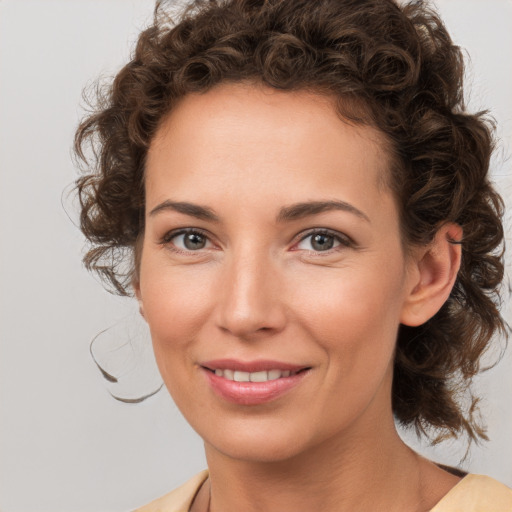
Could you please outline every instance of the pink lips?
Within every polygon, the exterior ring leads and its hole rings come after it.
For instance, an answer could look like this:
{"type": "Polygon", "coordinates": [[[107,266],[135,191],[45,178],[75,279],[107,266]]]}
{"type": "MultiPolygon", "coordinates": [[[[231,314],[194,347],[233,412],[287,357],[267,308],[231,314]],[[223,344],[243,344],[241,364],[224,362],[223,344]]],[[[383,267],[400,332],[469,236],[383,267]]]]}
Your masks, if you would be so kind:
{"type": "Polygon", "coordinates": [[[241,405],[257,405],[267,403],[280,397],[298,385],[308,372],[308,367],[295,365],[278,361],[264,360],[245,362],[229,359],[207,361],[201,364],[202,370],[213,391],[222,398],[230,402],[241,405]],[[229,370],[252,373],[265,371],[278,370],[290,372],[288,376],[262,382],[238,382],[215,374],[214,370],[229,370]]]}

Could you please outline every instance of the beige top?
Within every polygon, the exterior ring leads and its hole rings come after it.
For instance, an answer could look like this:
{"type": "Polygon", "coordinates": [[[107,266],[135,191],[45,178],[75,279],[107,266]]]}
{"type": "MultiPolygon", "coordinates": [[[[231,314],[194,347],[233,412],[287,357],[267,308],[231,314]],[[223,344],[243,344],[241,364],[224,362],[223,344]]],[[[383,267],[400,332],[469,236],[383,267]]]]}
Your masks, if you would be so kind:
{"type": "MultiPolygon", "coordinates": [[[[468,474],[444,496],[444,498],[429,512],[512,512],[512,490],[498,481],[486,476],[473,474],[468,474]]],[[[209,475],[206,469],[195,476],[183,485],[166,495],[133,512],[188,512],[192,502],[200,487],[209,475]]]]}

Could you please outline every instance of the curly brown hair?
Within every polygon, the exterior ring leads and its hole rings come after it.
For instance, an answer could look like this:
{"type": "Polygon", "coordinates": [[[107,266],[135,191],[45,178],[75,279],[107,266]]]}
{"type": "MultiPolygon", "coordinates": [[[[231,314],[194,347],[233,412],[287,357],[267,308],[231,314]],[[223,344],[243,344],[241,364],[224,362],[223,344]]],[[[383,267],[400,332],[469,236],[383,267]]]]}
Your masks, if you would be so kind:
{"type": "Polygon", "coordinates": [[[76,181],[81,207],[81,228],[91,245],[84,259],[87,268],[97,272],[118,294],[129,295],[132,280],[136,278],[138,242],[144,231],[144,169],[147,150],[162,120],[180,98],[191,92],[203,92],[224,81],[252,81],[283,90],[308,90],[336,98],[340,115],[349,122],[374,126],[386,136],[393,161],[387,180],[399,208],[404,248],[429,243],[443,222],[454,222],[463,227],[461,268],[449,299],[433,318],[420,327],[401,326],[397,341],[393,387],[393,410],[397,421],[422,433],[432,430],[454,436],[466,432],[473,441],[485,437],[485,430],[474,417],[476,398],[464,406],[461,393],[469,392],[472,378],[480,371],[480,359],[496,331],[506,333],[506,325],[498,310],[498,288],[503,278],[503,201],[489,182],[488,171],[493,145],[493,126],[484,113],[470,114],[465,111],[463,92],[463,58],[437,14],[421,0],[401,6],[391,0],[195,0],[175,21],[162,1],[157,5],[153,24],[141,33],[132,60],[119,72],[107,90],[100,91],[94,111],[78,126],[74,148],[85,165],[84,175],[76,181]],[[92,146],[93,158],[84,156],[92,146]]]}

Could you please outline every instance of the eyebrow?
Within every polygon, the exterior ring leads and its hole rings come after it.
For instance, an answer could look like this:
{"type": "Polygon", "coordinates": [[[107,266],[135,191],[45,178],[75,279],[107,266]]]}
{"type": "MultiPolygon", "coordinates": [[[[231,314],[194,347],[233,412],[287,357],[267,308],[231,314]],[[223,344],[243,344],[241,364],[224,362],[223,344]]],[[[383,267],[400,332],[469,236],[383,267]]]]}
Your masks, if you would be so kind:
{"type": "Polygon", "coordinates": [[[347,202],[339,200],[331,200],[327,201],[311,201],[294,204],[281,209],[276,219],[278,223],[300,219],[305,217],[319,214],[327,211],[331,211],[335,210],[347,212],[353,214],[362,219],[370,223],[369,217],[359,209],[347,202]]]}
{"type": "MultiPolygon", "coordinates": [[[[328,211],[338,210],[350,213],[370,223],[370,219],[366,214],[349,203],[339,200],[330,200],[328,201],[310,201],[298,203],[281,208],[276,218],[276,222],[280,223],[292,221],[319,214],[328,211]]],[[[169,210],[174,211],[203,220],[215,222],[219,222],[220,218],[211,208],[187,202],[176,202],[167,200],[154,207],[148,215],[153,216],[160,212],[169,210]]]]}
{"type": "Polygon", "coordinates": [[[203,220],[219,222],[220,218],[210,208],[187,202],[175,202],[167,200],[158,205],[150,211],[149,215],[153,216],[160,212],[169,210],[174,211],[203,220]]]}

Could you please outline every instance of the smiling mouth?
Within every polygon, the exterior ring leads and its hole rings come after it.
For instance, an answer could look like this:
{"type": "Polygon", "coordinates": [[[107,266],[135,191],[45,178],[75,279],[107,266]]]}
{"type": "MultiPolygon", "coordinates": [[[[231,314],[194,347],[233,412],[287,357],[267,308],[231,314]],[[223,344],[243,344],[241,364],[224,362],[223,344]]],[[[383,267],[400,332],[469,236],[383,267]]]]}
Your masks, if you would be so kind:
{"type": "Polygon", "coordinates": [[[213,372],[217,376],[235,382],[248,382],[257,383],[266,382],[293,376],[308,369],[307,367],[296,371],[275,369],[251,372],[229,369],[213,369],[205,368],[213,372]]]}
{"type": "Polygon", "coordinates": [[[291,391],[298,386],[312,369],[312,367],[300,365],[274,360],[265,360],[243,361],[232,359],[217,359],[215,360],[205,361],[198,365],[206,379],[207,383],[216,395],[229,402],[240,405],[260,405],[275,400],[291,391]]]}
{"type": "Polygon", "coordinates": [[[220,368],[215,365],[201,366],[207,381],[212,390],[225,401],[243,406],[252,406],[261,405],[275,400],[291,391],[299,385],[310,371],[312,367],[300,367],[287,365],[291,368],[277,368],[273,365],[259,363],[253,364],[247,364],[239,363],[234,365],[223,363],[220,368]],[[260,368],[266,365],[266,369],[260,368]],[[245,366],[250,368],[241,369],[245,366]]]}

